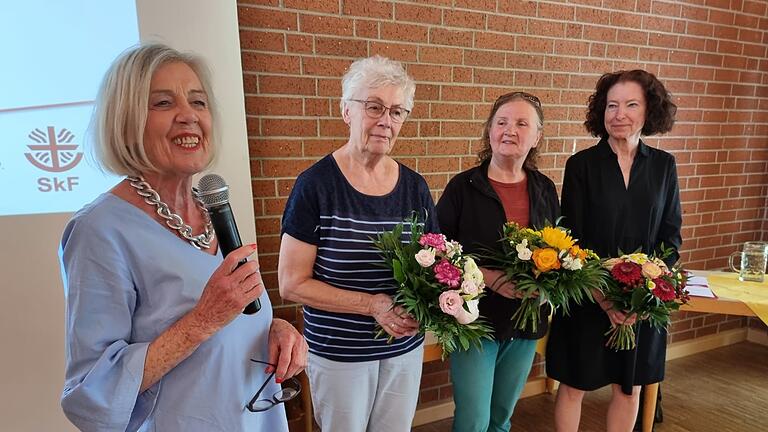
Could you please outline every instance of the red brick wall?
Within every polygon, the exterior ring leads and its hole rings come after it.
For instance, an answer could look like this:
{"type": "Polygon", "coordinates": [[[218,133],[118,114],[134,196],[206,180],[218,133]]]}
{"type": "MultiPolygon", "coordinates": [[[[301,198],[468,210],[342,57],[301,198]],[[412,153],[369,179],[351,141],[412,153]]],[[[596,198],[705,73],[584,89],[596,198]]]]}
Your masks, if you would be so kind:
{"type": "MultiPolygon", "coordinates": [[[[689,268],[712,269],[725,267],[728,254],[744,241],[768,237],[768,10],[766,2],[749,0],[629,1],[584,0],[552,1],[476,0],[390,1],[354,0],[239,0],[239,15],[255,210],[262,265],[278,314],[293,319],[296,309],[278,297],[276,272],[280,217],[296,175],[347,140],[347,130],[338,113],[340,78],[353,58],[379,54],[402,61],[417,82],[416,105],[395,146],[394,157],[423,174],[437,198],[451,175],[474,164],[482,122],[496,96],[514,89],[532,92],[542,98],[546,119],[541,168],[559,185],[568,155],[597,142],[582,127],[587,98],[602,72],[639,67],[655,73],[673,93],[679,108],[676,127],[668,135],[646,141],[673,153],[677,159],[684,213],[682,260],[689,268]]],[[[673,328],[672,341],[695,337],[746,323],[743,319],[682,313],[673,328]]],[[[423,401],[450,398],[446,370],[427,364],[424,375],[423,401]]]]}

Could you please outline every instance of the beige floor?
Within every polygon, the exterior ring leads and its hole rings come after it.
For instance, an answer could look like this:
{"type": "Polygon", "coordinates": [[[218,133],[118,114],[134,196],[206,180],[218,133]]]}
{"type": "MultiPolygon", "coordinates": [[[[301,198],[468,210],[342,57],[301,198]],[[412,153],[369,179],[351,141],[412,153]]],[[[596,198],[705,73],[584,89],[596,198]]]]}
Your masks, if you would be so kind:
{"type": "MultiPolygon", "coordinates": [[[[668,362],[663,391],[664,422],[655,426],[654,432],[768,432],[768,347],[746,342],[737,344],[674,360],[668,362]]],[[[512,432],[549,432],[554,430],[553,419],[553,395],[540,395],[519,401],[512,419],[512,432]]],[[[604,411],[611,392],[607,388],[591,393],[585,398],[580,432],[605,431],[604,411]]],[[[446,432],[451,430],[451,418],[415,428],[412,432],[446,432]]]]}

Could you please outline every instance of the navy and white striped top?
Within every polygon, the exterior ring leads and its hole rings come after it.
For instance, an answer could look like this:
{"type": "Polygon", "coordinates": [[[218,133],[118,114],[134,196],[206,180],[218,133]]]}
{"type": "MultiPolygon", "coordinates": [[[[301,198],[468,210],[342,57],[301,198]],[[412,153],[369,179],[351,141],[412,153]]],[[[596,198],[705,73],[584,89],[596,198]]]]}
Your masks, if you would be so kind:
{"type": "MultiPolygon", "coordinates": [[[[373,240],[378,233],[391,230],[417,210],[423,220],[426,211],[426,232],[439,232],[432,198],[425,180],[417,173],[401,164],[398,182],[392,192],[383,196],[371,196],[360,193],[348,183],[332,156],[328,155],[304,172],[298,177],[287,203],[282,223],[282,232],[302,241],[317,246],[317,254],[313,270],[314,278],[340,289],[377,294],[382,293],[393,295],[397,287],[390,270],[382,266],[383,260],[373,245],[373,240]]],[[[312,353],[334,361],[357,362],[385,359],[406,353],[423,344],[423,335],[400,338],[388,344],[386,335],[376,339],[376,321],[370,316],[326,311],[304,305],[305,328],[304,335],[312,353]]],[[[410,227],[405,225],[403,241],[409,241],[410,227]]]]}

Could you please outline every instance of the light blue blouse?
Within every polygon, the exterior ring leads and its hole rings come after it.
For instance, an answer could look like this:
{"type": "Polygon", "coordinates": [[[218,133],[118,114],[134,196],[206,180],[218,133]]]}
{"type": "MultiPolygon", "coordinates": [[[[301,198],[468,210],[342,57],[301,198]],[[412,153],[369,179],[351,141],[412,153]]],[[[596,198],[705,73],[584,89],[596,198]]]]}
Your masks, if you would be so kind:
{"type": "MultiPolygon", "coordinates": [[[[244,407],[266,378],[263,365],[250,362],[250,358],[266,361],[268,357],[267,339],[272,317],[272,308],[266,291],[261,297],[262,310],[254,315],[241,315],[215,334],[147,391],[139,394],[147,348],[152,340],[195,306],[209,277],[222,261],[221,255],[213,256],[195,249],[136,207],[109,193],[105,193],[74,215],[64,231],[60,252],[66,297],[66,377],[61,404],[67,417],[82,431],[253,431],[276,432],[288,430],[283,404],[261,413],[251,413],[244,407]]],[[[273,379],[264,394],[271,395],[280,389],[273,379]]]]}

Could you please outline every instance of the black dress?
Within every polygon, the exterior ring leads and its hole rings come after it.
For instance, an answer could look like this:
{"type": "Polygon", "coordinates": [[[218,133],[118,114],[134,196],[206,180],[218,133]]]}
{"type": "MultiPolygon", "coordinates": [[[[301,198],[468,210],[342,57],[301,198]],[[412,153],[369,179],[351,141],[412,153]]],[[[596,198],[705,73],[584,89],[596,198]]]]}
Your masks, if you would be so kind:
{"type": "MultiPolygon", "coordinates": [[[[631,168],[629,186],[625,187],[618,159],[604,138],[597,145],[579,152],[569,158],[566,164],[561,202],[564,225],[570,228],[582,247],[592,249],[603,258],[618,256],[620,252],[629,253],[639,249],[646,253],[657,251],[662,244],[675,250],[674,254],[666,260],[669,266],[679,258],[677,251],[681,245],[681,207],[675,160],[669,153],[647,146],[641,141],[631,168]]],[[[637,338],[637,350],[615,351],[605,347],[605,333],[610,327],[610,320],[596,302],[572,307],[569,316],[563,316],[560,310],[554,315],[546,355],[546,369],[548,376],[577,389],[590,391],[612,383],[621,385],[625,393],[629,394],[632,385],[643,385],[663,381],[667,331],[653,329],[645,321],[636,326],[637,338]]]]}

